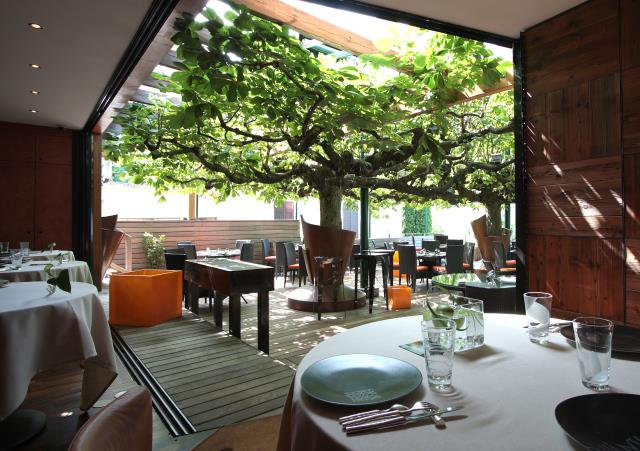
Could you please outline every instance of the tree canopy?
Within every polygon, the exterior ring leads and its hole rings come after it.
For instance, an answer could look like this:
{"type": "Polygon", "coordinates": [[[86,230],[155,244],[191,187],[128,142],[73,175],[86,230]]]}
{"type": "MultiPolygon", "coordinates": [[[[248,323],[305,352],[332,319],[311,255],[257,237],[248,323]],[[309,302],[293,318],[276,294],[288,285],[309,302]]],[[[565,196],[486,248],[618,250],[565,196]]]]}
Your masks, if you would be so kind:
{"type": "Polygon", "coordinates": [[[373,198],[382,203],[402,201],[420,204],[436,200],[452,203],[508,201],[513,192],[513,150],[512,95],[507,92],[461,104],[454,104],[460,92],[478,85],[492,86],[511,64],[495,56],[480,42],[434,32],[416,32],[410,42],[405,40],[391,46],[386,53],[345,58],[315,54],[302,46],[298,35],[286,28],[255,16],[242,7],[219,17],[212,9],[204,9],[204,23],[187,16],[176,21],[177,71],[169,77],[159,76],[166,84],[165,91],[179,93],[182,101],[175,104],[166,99],[156,99],[151,105],[132,103],[115,119],[122,128],[120,135],[110,137],[105,144],[106,157],[120,163],[136,182],[153,185],[158,193],[178,187],[222,199],[243,191],[270,200],[319,196],[322,224],[340,227],[340,202],[344,196],[357,197],[359,187],[371,187],[373,198]],[[502,154],[502,163],[492,163],[489,159],[492,154],[502,154]]]}

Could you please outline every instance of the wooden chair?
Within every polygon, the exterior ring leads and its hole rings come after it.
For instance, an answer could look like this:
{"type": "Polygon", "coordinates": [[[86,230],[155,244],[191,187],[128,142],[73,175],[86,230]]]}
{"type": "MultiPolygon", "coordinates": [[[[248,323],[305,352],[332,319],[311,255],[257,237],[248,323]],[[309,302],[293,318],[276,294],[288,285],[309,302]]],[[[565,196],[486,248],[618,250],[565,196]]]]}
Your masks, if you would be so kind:
{"type": "Polygon", "coordinates": [[[401,284],[401,280],[403,273],[405,276],[407,286],[411,283],[412,289],[415,293],[416,281],[417,277],[420,276],[425,277],[429,269],[429,266],[417,265],[416,254],[416,248],[412,245],[398,245],[399,261],[399,267],[398,265],[399,276],[398,283],[401,284]]]}
{"type": "Polygon", "coordinates": [[[89,419],[76,434],[68,449],[70,451],[91,451],[95,450],[126,451],[132,450],[143,451],[152,451],[152,408],[151,395],[146,387],[138,386],[130,389],[123,395],[109,403],[89,419]]]}
{"type": "Polygon", "coordinates": [[[120,231],[112,229],[106,229],[101,229],[102,237],[102,256],[101,279],[105,277],[106,273],[110,266],[121,243],[124,238],[125,234],[120,231]]]}
{"type": "Polygon", "coordinates": [[[328,302],[335,301],[336,292],[336,288],[342,284],[352,250],[356,234],[352,231],[348,230],[321,226],[308,223],[301,217],[301,223],[305,247],[309,264],[306,269],[312,281],[316,284],[319,282],[315,276],[316,268],[316,257],[324,257],[333,261],[335,272],[331,285],[323,285],[323,302],[328,302]]]}

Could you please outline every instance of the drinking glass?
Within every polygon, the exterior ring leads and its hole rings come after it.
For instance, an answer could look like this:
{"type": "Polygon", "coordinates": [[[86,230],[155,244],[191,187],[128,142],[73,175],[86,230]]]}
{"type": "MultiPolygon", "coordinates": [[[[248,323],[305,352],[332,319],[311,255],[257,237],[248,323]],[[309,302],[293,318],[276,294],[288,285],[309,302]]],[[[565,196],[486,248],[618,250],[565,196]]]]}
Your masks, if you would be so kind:
{"type": "Polygon", "coordinates": [[[29,256],[29,242],[25,241],[21,242],[20,243],[20,250],[24,258],[29,256]]]}
{"type": "Polygon", "coordinates": [[[11,256],[11,265],[13,269],[20,269],[22,265],[22,261],[23,257],[22,253],[19,251],[15,251],[11,256]]]}
{"type": "Polygon", "coordinates": [[[601,391],[608,390],[609,386],[611,351],[613,324],[610,320],[594,317],[578,317],[573,322],[573,326],[580,370],[583,385],[588,388],[595,391],[601,391]]]}
{"type": "Polygon", "coordinates": [[[528,328],[529,338],[531,342],[542,344],[548,342],[551,306],[553,298],[551,294],[543,292],[528,292],[524,294],[525,310],[528,328]]]}
{"type": "Polygon", "coordinates": [[[434,318],[429,320],[423,320],[421,323],[425,358],[428,382],[431,387],[437,391],[448,391],[451,385],[453,365],[453,358],[456,328],[456,324],[452,319],[434,318]]]}
{"type": "Polygon", "coordinates": [[[9,242],[7,241],[0,241],[0,253],[4,254],[5,253],[9,252],[9,242]]]}
{"type": "Polygon", "coordinates": [[[479,347],[484,344],[484,306],[483,301],[462,296],[458,296],[455,301],[455,313],[453,318],[457,328],[455,350],[460,351],[467,350],[479,347]]]}

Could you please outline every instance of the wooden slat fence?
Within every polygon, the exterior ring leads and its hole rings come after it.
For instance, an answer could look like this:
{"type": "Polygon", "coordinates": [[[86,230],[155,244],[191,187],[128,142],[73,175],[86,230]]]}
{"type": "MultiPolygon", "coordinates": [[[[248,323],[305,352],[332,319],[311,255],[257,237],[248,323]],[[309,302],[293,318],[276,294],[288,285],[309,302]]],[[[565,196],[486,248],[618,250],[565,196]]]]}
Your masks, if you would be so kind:
{"type": "MultiPolygon", "coordinates": [[[[295,220],[238,220],[234,221],[216,220],[119,220],[116,228],[131,236],[133,269],[140,269],[146,266],[142,243],[143,233],[148,232],[157,235],[165,235],[164,247],[175,247],[178,241],[192,241],[198,250],[224,248],[235,248],[235,240],[248,239],[254,240],[254,262],[263,263],[263,253],[260,239],[267,238],[270,242],[283,241],[301,242],[299,222],[295,220]]],[[[115,263],[121,266],[125,266],[125,247],[122,243],[114,259],[115,263]]]]}

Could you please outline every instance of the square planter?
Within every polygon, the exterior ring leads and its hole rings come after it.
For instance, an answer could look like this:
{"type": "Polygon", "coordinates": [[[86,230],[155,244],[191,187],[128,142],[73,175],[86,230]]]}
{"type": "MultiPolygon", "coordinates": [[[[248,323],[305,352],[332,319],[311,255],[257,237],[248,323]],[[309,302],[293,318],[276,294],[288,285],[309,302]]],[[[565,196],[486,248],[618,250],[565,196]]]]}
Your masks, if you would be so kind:
{"type": "Polygon", "coordinates": [[[183,280],[182,271],[166,270],[149,270],[145,269],[122,274],[115,274],[111,276],[109,292],[109,320],[112,325],[135,326],[151,326],[182,316],[182,286],[183,280]]]}
{"type": "Polygon", "coordinates": [[[389,307],[392,309],[407,309],[411,308],[411,288],[407,286],[399,286],[395,285],[393,286],[388,286],[387,290],[389,302],[389,307]]]}

